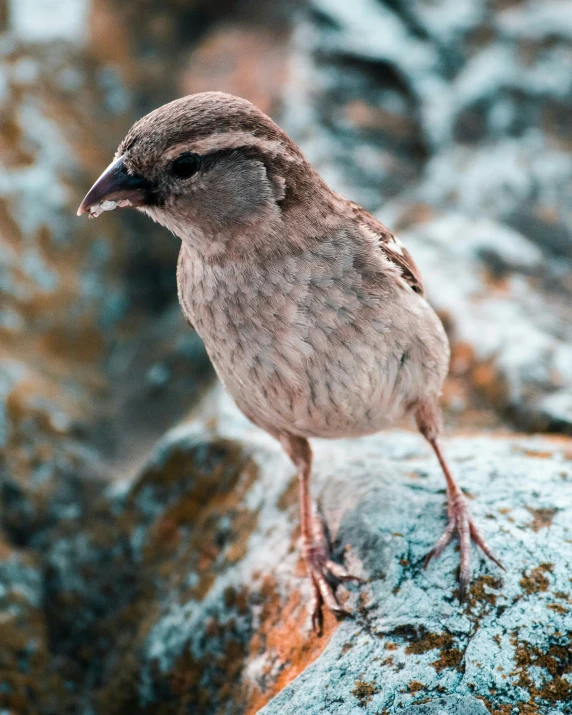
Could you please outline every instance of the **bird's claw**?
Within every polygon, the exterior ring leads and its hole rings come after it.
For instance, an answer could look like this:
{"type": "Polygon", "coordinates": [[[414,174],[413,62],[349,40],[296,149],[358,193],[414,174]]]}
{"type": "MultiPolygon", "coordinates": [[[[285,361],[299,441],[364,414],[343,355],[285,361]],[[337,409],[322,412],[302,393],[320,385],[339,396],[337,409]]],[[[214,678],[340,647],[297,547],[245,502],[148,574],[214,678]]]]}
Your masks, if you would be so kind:
{"type": "Polygon", "coordinates": [[[322,618],[322,604],[338,618],[347,617],[352,613],[340,605],[335,595],[331,580],[364,582],[362,578],[351,574],[342,566],[331,560],[329,547],[323,522],[320,516],[313,514],[312,533],[313,539],[310,544],[304,544],[303,553],[311,582],[311,596],[309,604],[313,630],[317,632],[321,632],[322,618]]]}
{"type": "Polygon", "coordinates": [[[425,569],[433,558],[438,558],[453,539],[456,533],[459,537],[461,554],[459,576],[459,600],[463,601],[466,595],[470,579],[471,540],[482,550],[485,555],[502,569],[506,570],[499,559],[485,541],[472,516],[466,499],[461,492],[453,496],[447,494],[449,523],[442,535],[426,556],[424,565],[425,569]]]}

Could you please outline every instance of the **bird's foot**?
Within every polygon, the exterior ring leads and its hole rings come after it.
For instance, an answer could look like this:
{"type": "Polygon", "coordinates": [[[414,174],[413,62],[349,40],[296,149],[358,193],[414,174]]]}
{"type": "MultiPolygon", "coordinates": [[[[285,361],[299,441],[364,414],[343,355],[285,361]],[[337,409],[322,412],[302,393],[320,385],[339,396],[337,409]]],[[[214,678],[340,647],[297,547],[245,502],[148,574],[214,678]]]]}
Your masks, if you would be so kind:
{"type": "Polygon", "coordinates": [[[470,578],[471,541],[475,542],[485,555],[502,569],[505,570],[503,565],[485,541],[472,516],[465,496],[460,491],[452,495],[448,493],[447,500],[449,522],[443,534],[425,558],[425,569],[433,558],[439,557],[452,540],[454,536],[458,533],[460,543],[459,600],[463,600],[466,594],[470,578]]]}
{"type": "Polygon", "coordinates": [[[311,539],[303,539],[303,554],[311,581],[311,597],[309,605],[313,629],[317,632],[321,631],[322,615],[322,604],[335,615],[340,617],[349,615],[349,611],[341,607],[335,595],[331,580],[344,581],[354,580],[360,582],[364,582],[361,578],[348,573],[344,567],[332,561],[325,527],[321,516],[315,513],[312,516],[312,528],[311,539]]]}

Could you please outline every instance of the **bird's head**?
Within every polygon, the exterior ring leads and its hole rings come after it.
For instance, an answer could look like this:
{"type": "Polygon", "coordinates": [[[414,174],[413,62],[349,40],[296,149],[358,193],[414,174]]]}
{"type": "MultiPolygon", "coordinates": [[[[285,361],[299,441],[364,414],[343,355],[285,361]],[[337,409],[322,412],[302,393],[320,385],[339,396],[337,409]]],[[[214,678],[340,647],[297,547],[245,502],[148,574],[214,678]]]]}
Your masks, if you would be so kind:
{"type": "Polygon", "coordinates": [[[258,231],[260,225],[270,226],[280,220],[282,211],[294,191],[298,196],[308,181],[320,181],[296,146],[274,122],[248,101],[224,93],[208,92],[185,97],[159,108],[141,119],[133,126],[119,147],[114,160],[90,190],[78,210],[78,215],[88,213],[94,217],[107,210],[125,207],[139,208],[184,240],[210,245],[212,250],[225,250],[221,243],[239,235],[243,237],[258,231]]]}

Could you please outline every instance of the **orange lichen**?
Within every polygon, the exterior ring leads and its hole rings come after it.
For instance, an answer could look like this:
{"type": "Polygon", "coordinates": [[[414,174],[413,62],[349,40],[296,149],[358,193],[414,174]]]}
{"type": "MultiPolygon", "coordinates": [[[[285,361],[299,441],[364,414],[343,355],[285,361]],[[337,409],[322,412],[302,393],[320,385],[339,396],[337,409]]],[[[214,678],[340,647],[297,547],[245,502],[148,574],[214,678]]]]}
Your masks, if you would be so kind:
{"type": "Polygon", "coordinates": [[[491,370],[481,370],[481,364],[477,362],[473,347],[466,343],[452,341],[451,367],[443,388],[443,396],[442,403],[447,415],[447,422],[458,430],[469,430],[473,432],[480,429],[500,429],[502,425],[502,417],[498,410],[499,404],[490,398],[496,391],[496,373],[490,365],[491,370]],[[490,380],[493,380],[493,387],[488,388],[490,380]]]}
{"type": "Polygon", "coordinates": [[[285,511],[298,503],[298,480],[296,476],[293,476],[285,490],[283,491],[278,500],[277,506],[281,511],[285,511]]]}
{"type": "Polygon", "coordinates": [[[549,604],[548,603],[547,608],[561,614],[565,614],[569,612],[569,609],[565,607],[560,604],[549,604]]]}
{"type": "Polygon", "coordinates": [[[184,551],[177,556],[186,566],[174,571],[182,576],[194,571],[198,576],[198,582],[191,587],[185,587],[182,598],[202,600],[213,585],[220,570],[227,568],[241,559],[245,554],[249,537],[258,523],[257,514],[246,508],[243,503],[245,495],[257,476],[257,466],[242,450],[240,446],[228,440],[220,440],[209,445],[211,456],[208,466],[211,472],[207,479],[198,469],[196,452],[173,449],[165,463],[156,467],[151,467],[132,491],[131,498],[134,502],[141,491],[147,487],[165,490],[170,485],[187,481],[188,489],[170,506],[166,507],[150,528],[143,552],[145,562],[159,564],[165,560],[167,570],[171,572],[174,547],[184,539],[184,551]],[[229,523],[222,542],[219,537],[219,525],[222,517],[229,518],[229,523]]]}
{"type": "Polygon", "coordinates": [[[533,594],[547,591],[549,587],[549,581],[545,574],[547,573],[551,573],[553,569],[553,565],[548,563],[543,563],[531,570],[529,574],[524,573],[520,581],[521,588],[528,594],[533,594]]]}
{"type": "Polygon", "coordinates": [[[490,404],[498,408],[504,407],[507,403],[508,399],[508,387],[500,375],[493,361],[488,361],[477,364],[471,371],[471,380],[474,387],[486,397],[490,404]]]}
{"type": "Polygon", "coordinates": [[[519,452],[530,458],[543,459],[551,459],[554,455],[553,451],[529,448],[523,449],[515,446],[514,451],[519,452]]]}
{"type": "Polygon", "coordinates": [[[514,684],[525,689],[529,694],[528,703],[524,704],[527,709],[521,708],[520,712],[532,715],[542,712],[541,707],[542,702],[554,705],[561,703],[570,703],[572,698],[572,685],[568,679],[564,677],[572,672],[572,655],[568,643],[572,633],[568,633],[565,644],[552,643],[546,651],[535,645],[519,640],[517,634],[513,633],[511,640],[515,649],[515,654],[514,658],[516,666],[511,675],[518,677],[514,684]],[[547,675],[542,685],[537,685],[538,677],[530,673],[530,668],[546,670],[547,675]]]}
{"type": "Polygon", "coordinates": [[[473,346],[467,343],[458,342],[453,345],[451,350],[450,371],[455,375],[462,375],[467,373],[470,368],[475,364],[475,354],[473,346]]]}
{"type": "Polygon", "coordinates": [[[344,106],[343,111],[347,120],[361,129],[383,131],[393,136],[398,139],[413,138],[417,130],[415,122],[401,113],[397,114],[378,106],[373,106],[359,99],[350,102],[344,106]]]}
{"type": "Polygon", "coordinates": [[[526,506],[526,510],[533,516],[533,520],[529,525],[535,533],[552,525],[553,518],[558,511],[558,508],[534,508],[526,506]]]}
{"type": "Polygon", "coordinates": [[[267,664],[262,673],[263,684],[251,688],[244,715],[254,715],[273,697],[291,682],[317,658],[328,644],[330,638],[337,626],[336,618],[325,608],[321,638],[307,630],[308,616],[306,605],[302,603],[299,589],[293,589],[285,604],[278,595],[276,580],[270,576],[265,576],[260,592],[263,599],[260,626],[252,636],[248,659],[255,659],[263,656],[267,664]]]}
{"type": "Polygon", "coordinates": [[[219,26],[206,35],[193,54],[191,62],[192,70],[188,71],[182,79],[183,88],[185,94],[210,90],[214,86],[223,91],[232,92],[248,99],[267,113],[272,113],[276,108],[279,101],[280,91],[288,77],[288,64],[285,60],[288,52],[288,33],[282,30],[275,22],[273,28],[263,27],[258,24],[250,26],[246,23],[238,27],[219,26]]]}
{"type": "Polygon", "coordinates": [[[489,574],[484,574],[473,581],[470,586],[466,601],[469,612],[472,612],[483,605],[496,606],[497,600],[497,593],[502,587],[502,580],[489,574]]]}
{"type": "Polygon", "coordinates": [[[437,672],[450,668],[459,669],[461,665],[463,657],[463,652],[457,647],[454,636],[449,633],[432,633],[428,631],[423,627],[417,628],[410,626],[401,626],[394,629],[391,634],[404,639],[407,643],[405,650],[406,654],[421,655],[433,650],[439,651],[438,658],[430,663],[437,672]]]}
{"type": "Polygon", "coordinates": [[[375,682],[368,682],[360,679],[355,681],[355,686],[351,694],[358,699],[360,706],[364,707],[368,703],[372,700],[373,695],[380,691],[375,682]]]}

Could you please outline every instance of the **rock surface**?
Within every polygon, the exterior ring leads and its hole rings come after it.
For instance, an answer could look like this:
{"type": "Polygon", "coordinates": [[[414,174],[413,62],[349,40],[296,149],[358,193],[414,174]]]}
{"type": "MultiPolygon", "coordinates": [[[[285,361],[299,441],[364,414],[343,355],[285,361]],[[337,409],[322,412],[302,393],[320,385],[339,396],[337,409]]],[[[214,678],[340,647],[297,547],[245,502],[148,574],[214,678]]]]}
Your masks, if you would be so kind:
{"type": "MultiPolygon", "coordinates": [[[[306,606],[309,590],[299,555],[297,495],[293,469],[275,442],[252,426],[222,397],[217,408],[216,433],[199,423],[178,427],[161,441],[134,484],[103,486],[87,494],[81,511],[35,535],[31,542],[42,555],[44,620],[54,661],[38,678],[38,713],[49,712],[46,679],[59,677],[65,691],[96,713],[296,713],[452,713],[459,702],[470,713],[568,713],[572,696],[572,597],[571,582],[572,444],[566,439],[476,436],[449,438],[446,445],[454,470],[470,496],[472,511],[507,568],[506,573],[475,555],[468,601],[460,605],[455,597],[458,554],[453,547],[425,571],[422,558],[444,528],[444,484],[436,461],[418,434],[397,431],[357,441],[317,442],[314,490],[330,528],[335,557],[368,580],[364,586],[338,587],[339,596],[355,616],[337,624],[328,613],[321,638],[311,633],[306,606]]],[[[38,606],[38,576],[32,570],[29,602],[38,606]]],[[[4,698],[5,707],[16,707],[14,691],[4,698]]]]}
{"type": "Polygon", "coordinates": [[[408,230],[401,235],[415,257],[423,275],[431,276],[428,291],[429,298],[447,325],[457,355],[464,352],[462,369],[485,394],[493,405],[521,429],[572,432],[572,323],[569,319],[571,301],[566,291],[549,288],[550,270],[537,246],[521,234],[497,222],[452,214],[408,230]]]}
{"type": "Polygon", "coordinates": [[[572,443],[564,438],[510,435],[511,429],[572,433],[572,289],[569,120],[572,113],[572,25],[567,2],[435,2],[394,0],[318,0],[264,4],[253,2],[67,0],[61,17],[39,0],[0,0],[0,527],[0,707],[11,713],[190,713],[196,714],[311,713],[555,715],[572,710],[570,550],[572,443]],[[367,206],[404,239],[422,270],[430,299],[442,315],[452,342],[452,366],[444,393],[447,421],[458,433],[446,442],[449,454],[483,529],[507,566],[506,574],[475,556],[473,585],[466,604],[455,601],[457,554],[452,548],[425,572],[421,560],[444,526],[442,477],[429,450],[416,434],[396,430],[361,442],[317,443],[314,487],[332,531],[335,557],[367,577],[367,586],[338,589],[355,616],[338,625],[327,615],[321,639],[311,635],[305,606],[308,590],[297,547],[298,517],[294,471],[274,442],[244,422],[226,400],[209,396],[201,420],[161,435],[193,409],[212,376],[199,340],[186,327],[176,303],[174,269],[178,244],[156,227],[129,212],[115,212],[92,223],[75,218],[75,208],[135,117],[179,94],[210,88],[243,94],[277,117],[333,187],[367,206]]]}
{"type": "Polygon", "coordinates": [[[457,715],[461,713],[464,715],[487,715],[488,711],[483,703],[472,698],[451,696],[436,699],[431,703],[413,706],[402,711],[402,715],[457,715]]]}

